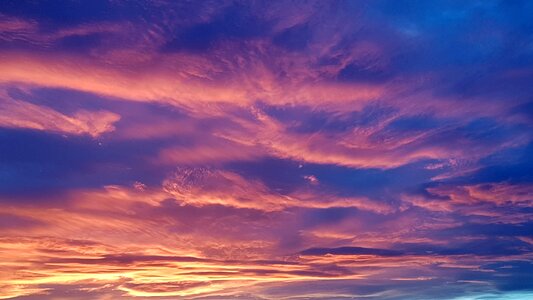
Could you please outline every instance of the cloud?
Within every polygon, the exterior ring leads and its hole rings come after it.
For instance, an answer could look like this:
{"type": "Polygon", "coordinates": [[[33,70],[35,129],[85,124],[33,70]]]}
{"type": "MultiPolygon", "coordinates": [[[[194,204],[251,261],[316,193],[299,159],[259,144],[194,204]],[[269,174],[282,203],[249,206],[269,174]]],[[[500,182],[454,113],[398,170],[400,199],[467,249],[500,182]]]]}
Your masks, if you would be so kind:
{"type": "Polygon", "coordinates": [[[30,2],[5,0],[0,5],[0,297],[30,299],[118,299],[122,298],[205,299],[375,299],[528,298],[531,287],[532,253],[532,174],[531,62],[532,4],[525,2],[441,3],[377,1],[362,5],[356,2],[294,1],[192,1],[188,2],[49,1],[30,2]]]}
{"type": "Polygon", "coordinates": [[[93,112],[82,110],[78,111],[72,116],[68,116],[49,108],[17,100],[4,98],[0,100],[0,127],[22,128],[78,135],[85,134],[95,137],[107,132],[111,132],[115,129],[113,124],[119,120],[120,116],[114,113],[107,111],[99,111],[93,112]]]}
{"type": "MultiPolygon", "coordinates": [[[[410,225],[401,219],[389,218],[390,227],[379,227],[380,236],[359,237],[359,243],[389,243],[389,247],[316,247],[312,243],[330,243],[331,239],[305,240],[297,256],[289,253],[280,256],[273,251],[279,234],[274,231],[285,232],[294,230],[307,231],[306,227],[291,228],[287,219],[294,219],[294,213],[250,210],[230,201],[247,201],[239,192],[239,188],[246,189],[250,197],[257,197],[259,183],[248,182],[234,174],[208,170],[184,169],[175,174],[183,177],[172,179],[181,184],[173,190],[192,199],[202,195],[220,196],[228,207],[208,202],[201,203],[188,202],[186,197],[171,200],[166,192],[147,187],[143,190],[112,187],[99,191],[74,191],[69,195],[65,195],[61,203],[49,203],[48,207],[28,205],[4,205],[0,207],[3,216],[17,216],[21,222],[30,222],[30,227],[19,226],[2,229],[4,238],[0,239],[5,273],[0,273],[4,281],[3,293],[12,297],[29,294],[44,295],[60,292],[58,288],[48,289],[49,285],[82,286],[89,284],[108,287],[124,296],[178,296],[187,297],[237,295],[246,291],[258,295],[265,293],[273,286],[284,287],[286,281],[303,282],[326,280],[342,281],[404,278],[419,277],[423,274],[448,274],[454,270],[477,270],[485,261],[476,257],[490,255],[499,258],[528,254],[523,252],[509,252],[508,246],[516,247],[524,244],[502,242],[497,250],[487,253],[465,245],[454,248],[448,248],[435,244],[394,245],[386,236],[390,234],[405,241],[410,237],[400,238],[398,228],[410,225]],[[193,194],[196,189],[204,190],[204,194],[193,194]],[[223,192],[236,198],[230,200],[223,192]],[[12,286],[23,287],[22,291],[12,286]]],[[[264,202],[270,198],[265,198],[248,200],[264,202]]],[[[412,220],[413,224],[425,225],[419,220],[412,220]]],[[[346,222],[353,224],[353,218],[345,218],[346,222]]]]}
{"type": "Polygon", "coordinates": [[[427,195],[409,195],[405,194],[401,197],[403,202],[413,206],[436,212],[457,213],[464,215],[481,216],[505,223],[517,223],[529,220],[528,215],[519,212],[520,209],[530,207],[532,196],[531,187],[527,184],[512,184],[504,182],[491,183],[486,183],[466,185],[454,184],[455,185],[443,184],[427,188],[427,195]],[[507,212],[502,212],[502,208],[510,209],[511,206],[517,211],[512,216],[507,214],[507,212]]]}
{"type": "Polygon", "coordinates": [[[263,152],[256,147],[239,144],[234,142],[214,137],[206,136],[199,145],[188,145],[176,146],[161,150],[155,161],[156,164],[177,165],[214,165],[226,163],[232,161],[245,161],[257,159],[263,152]]]}
{"type": "Polygon", "coordinates": [[[181,168],[171,177],[166,180],[163,184],[165,190],[176,199],[185,203],[195,205],[204,205],[215,204],[271,211],[280,210],[291,207],[325,208],[332,207],[352,207],[379,213],[388,213],[393,210],[391,206],[362,197],[343,197],[318,191],[315,189],[295,191],[289,194],[282,194],[271,190],[259,181],[248,180],[237,174],[232,172],[203,168],[181,168]]]}
{"type": "Polygon", "coordinates": [[[0,56],[2,63],[1,83],[18,83],[48,87],[73,89],[127,100],[160,102],[172,105],[195,108],[211,103],[224,103],[241,106],[253,104],[256,99],[263,99],[274,104],[305,103],[332,105],[348,101],[353,102],[370,100],[380,96],[380,87],[347,85],[330,83],[297,86],[291,85],[287,86],[272,81],[271,72],[263,66],[247,71],[249,78],[229,78],[228,82],[215,82],[211,80],[202,80],[190,73],[197,63],[200,69],[216,69],[217,66],[193,57],[188,61],[190,57],[174,58],[174,65],[176,60],[184,63],[176,65],[182,70],[177,74],[170,69],[160,68],[143,70],[151,76],[129,76],[130,71],[106,67],[100,63],[88,61],[82,58],[70,57],[55,58],[50,56],[45,58],[28,54],[16,54],[3,52],[0,56]]]}
{"type": "Polygon", "coordinates": [[[313,248],[307,249],[301,252],[302,255],[366,255],[389,256],[397,256],[403,254],[398,251],[389,250],[385,249],[379,249],[359,247],[340,247],[338,248],[313,248]]]}
{"type": "Polygon", "coordinates": [[[441,186],[427,189],[429,192],[437,196],[442,196],[449,197],[454,204],[464,204],[466,205],[486,202],[498,205],[503,205],[508,204],[529,206],[533,198],[533,188],[527,184],[510,184],[502,182],[503,183],[491,183],[462,186],[441,186]]]}

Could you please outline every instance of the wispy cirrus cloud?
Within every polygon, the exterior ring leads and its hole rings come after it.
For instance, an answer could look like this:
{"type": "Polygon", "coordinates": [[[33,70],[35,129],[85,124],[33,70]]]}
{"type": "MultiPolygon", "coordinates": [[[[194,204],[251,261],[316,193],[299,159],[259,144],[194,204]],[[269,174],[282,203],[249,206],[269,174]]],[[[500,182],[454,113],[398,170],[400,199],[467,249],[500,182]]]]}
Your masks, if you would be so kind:
{"type": "Polygon", "coordinates": [[[5,0],[0,7],[0,298],[43,299],[149,299],[335,299],[354,298],[383,299],[528,298],[531,293],[532,220],[531,216],[532,90],[531,4],[490,1],[479,3],[380,1],[369,3],[308,1],[304,2],[224,1],[181,2],[53,1],[25,2],[5,0]]]}
{"type": "Polygon", "coordinates": [[[10,98],[6,95],[0,99],[0,126],[5,127],[22,128],[70,134],[87,134],[94,137],[104,133],[112,131],[116,128],[112,125],[119,120],[120,116],[114,113],[107,111],[100,111],[92,112],[84,110],[80,110],[72,116],[66,115],[49,108],[10,98]]]}

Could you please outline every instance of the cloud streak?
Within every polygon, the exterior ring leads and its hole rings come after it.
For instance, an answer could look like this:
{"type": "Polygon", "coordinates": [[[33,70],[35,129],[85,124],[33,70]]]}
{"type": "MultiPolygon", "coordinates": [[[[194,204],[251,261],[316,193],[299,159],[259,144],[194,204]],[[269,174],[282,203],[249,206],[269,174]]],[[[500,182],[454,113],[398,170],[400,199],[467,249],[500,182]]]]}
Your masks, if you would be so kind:
{"type": "Polygon", "coordinates": [[[533,62],[531,3],[491,1],[480,3],[377,1],[370,3],[309,1],[121,2],[104,0],[23,2],[7,0],[0,2],[0,298],[5,299],[439,299],[531,298],[533,236],[532,199],[533,110],[530,66],[533,62]]]}
{"type": "Polygon", "coordinates": [[[107,111],[98,111],[94,112],[83,110],[78,111],[72,116],[68,116],[49,108],[9,98],[0,99],[0,112],[2,115],[0,118],[0,126],[5,127],[22,128],[78,135],[85,134],[95,137],[107,132],[113,131],[116,128],[112,125],[119,120],[120,116],[114,113],[107,111]]]}

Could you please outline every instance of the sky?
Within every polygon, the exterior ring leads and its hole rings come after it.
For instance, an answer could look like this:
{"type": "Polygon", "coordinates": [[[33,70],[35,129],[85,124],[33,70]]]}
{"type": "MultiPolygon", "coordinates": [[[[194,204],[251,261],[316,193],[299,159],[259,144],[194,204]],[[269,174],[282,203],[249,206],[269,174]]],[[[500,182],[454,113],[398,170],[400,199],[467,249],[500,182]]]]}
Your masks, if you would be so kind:
{"type": "Polygon", "coordinates": [[[0,299],[212,299],[415,299],[460,300],[533,299],[533,35],[533,1],[405,1],[230,1],[0,0],[0,299]]]}

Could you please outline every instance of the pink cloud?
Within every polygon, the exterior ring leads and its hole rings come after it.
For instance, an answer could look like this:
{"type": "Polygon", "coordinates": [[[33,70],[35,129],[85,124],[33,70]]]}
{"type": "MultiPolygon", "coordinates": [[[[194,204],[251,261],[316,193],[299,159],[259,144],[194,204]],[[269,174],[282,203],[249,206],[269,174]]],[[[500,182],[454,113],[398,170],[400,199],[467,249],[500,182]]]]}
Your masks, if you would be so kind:
{"type": "Polygon", "coordinates": [[[0,101],[0,127],[24,128],[31,129],[78,135],[85,134],[95,137],[105,133],[113,131],[116,128],[112,125],[120,119],[120,115],[107,111],[99,111],[93,112],[82,110],[78,111],[72,116],[68,116],[49,108],[18,100],[10,99],[3,97],[0,101]]]}

